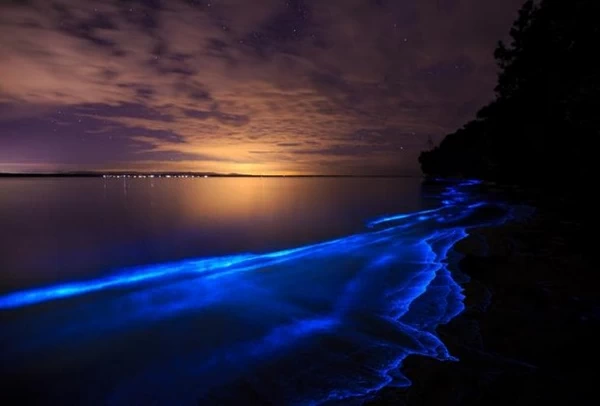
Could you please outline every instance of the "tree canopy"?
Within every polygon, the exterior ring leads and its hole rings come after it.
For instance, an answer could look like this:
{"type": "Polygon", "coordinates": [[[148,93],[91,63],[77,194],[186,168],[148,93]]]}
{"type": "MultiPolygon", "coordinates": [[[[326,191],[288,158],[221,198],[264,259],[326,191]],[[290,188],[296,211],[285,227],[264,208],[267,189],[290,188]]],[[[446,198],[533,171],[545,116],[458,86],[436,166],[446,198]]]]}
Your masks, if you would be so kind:
{"type": "Polygon", "coordinates": [[[473,177],[515,183],[549,183],[556,180],[590,176],[591,167],[591,141],[600,134],[600,116],[596,110],[600,93],[600,65],[597,53],[600,49],[600,0],[544,0],[537,2],[530,0],[523,5],[510,32],[511,41],[508,45],[500,41],[494,53],[499,69],[495,100],[480,109],[475,118],[457,131],[445,137],[438,147],[422,153],[419,159],[423,172],[428,175],[473,177]]]}

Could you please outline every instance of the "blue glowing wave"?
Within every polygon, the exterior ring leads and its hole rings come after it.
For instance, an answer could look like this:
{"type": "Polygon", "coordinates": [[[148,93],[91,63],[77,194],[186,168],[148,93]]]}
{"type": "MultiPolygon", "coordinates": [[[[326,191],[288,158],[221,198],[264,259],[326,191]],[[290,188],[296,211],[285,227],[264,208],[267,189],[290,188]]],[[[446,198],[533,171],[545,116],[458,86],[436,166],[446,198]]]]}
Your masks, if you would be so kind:
{"type": "MultiPolygon", "coordinates": [[[[259,394],[266,404],[310,404],[367,399],[386,386],[407,386],[411,382],[398,370],[406,357],[414,353],[444,360],[455,360],[434,332],[438,325],[448,322],[464,309],[462,290],[446,263],[451,246],[466,236],[467,227],[501,223],[511,216],[507,207],[476,200],[468,191],[479,182],[471,181],[445,187],[439,208],[412,213],[385,216],[371,221],[366,232],[316,244],[266,253],[250,253],[190,260],[133,269],[97,279],[43,287],[0,296],[0,314],[17,315],[0,333],[0,365],[16,365],[29,358],[34,366],[40,353],[53,368],[60,368],[60,356],[54,362],[52,356],[68,348],[80,364],[64,382],[51,382],[52,390],[73,390],[70,382],[91,371],[102,371],[104,386],[92,378],[77,384],[81,391],[115,404],[147,403],[172,404],[177,403],[234,404],[244,400],[244,391],[234,389],[237,381],[249,382],[253,394],[259,394]],[[99,343],[110,337],[110,352],[102,353],[99,343]],[[68,305],[51,308],[42,304],[60,301],[68,305]],[[483,209],[490,206],[503,208],[491,215],[483,209]],[[122,371],[113,367],[121,364],[130,366],[122,371]],[[25,312],[31,307],[40,312],[25,312]]],[[[13,371],[0,367],[0,378],[13,371]]],[[[38,384],[43,386],[46,378],[40,375],[38,384]]]]}
{"type": "Polygon", "coordinates": [[[120,288],[161,279],[194,274],[202,274],[209,278],[214,278],[222,276],[227,273],[253,270],[300,258],[305,255],[314,254],[327,249],[343,250],[345,246],[352,246],[364,240],[365,236],[358,235],[297,248],[283,250],[262,254],[242,254],[212,258],[182,261],[180,262],[149,266],[93,280],[56,285],[11,293],[0,297],[0,309],[16,308],[58,299],[62,299],[109,289],[120,288]]]}

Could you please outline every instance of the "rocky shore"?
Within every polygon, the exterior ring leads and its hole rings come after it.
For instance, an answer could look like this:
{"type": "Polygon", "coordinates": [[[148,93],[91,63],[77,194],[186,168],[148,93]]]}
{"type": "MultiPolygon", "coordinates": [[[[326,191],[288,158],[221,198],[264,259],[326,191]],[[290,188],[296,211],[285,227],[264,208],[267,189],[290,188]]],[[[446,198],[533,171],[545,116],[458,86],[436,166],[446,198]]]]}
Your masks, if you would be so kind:
{"type": "Polygon", "coordinates": [[[386,388],[367,404],[422,405],[530,405],[543,403],[581,405],[594,403],[595,371],[600,359],[596,344],[600,343],[600,303],[597,283],[600,277],[591,265],[591,253],[582,248],[591,244],[584,232],[584,216],[554,201],[550,205],[534,199],[531,203],[538,208],[529,218],[498,227],[470,230],[469,236],[454,248],[464,255],[459,264],[460,271],[468,275],[471,281],[464,284],[466,310],[448,324],[438,328],[438,333],[458,362],[443,362],[422,357],[411,357],[403,364],[403,371],[414,383],[407,389],[386,388]]]}

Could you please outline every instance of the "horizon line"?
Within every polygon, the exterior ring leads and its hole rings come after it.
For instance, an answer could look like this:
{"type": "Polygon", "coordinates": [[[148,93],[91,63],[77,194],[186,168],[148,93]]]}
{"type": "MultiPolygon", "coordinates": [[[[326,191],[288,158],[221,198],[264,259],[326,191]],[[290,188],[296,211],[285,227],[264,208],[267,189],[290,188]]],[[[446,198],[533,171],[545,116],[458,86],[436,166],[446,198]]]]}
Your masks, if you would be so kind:
{"type": "Polygon", "coordinates": [[[183,176],[204,177],[348,177],[377,177],[416,178],[423,177],[423,174],[255,174],[233,173],[202,172],[188,171],[155,171],[151,172],[137,171],[108,171],[104,172],[98,171],[63,171],[59,172],[0,172],[0,177],[99,177],[136,177],[140,176],[149,177],[183,176]]]}

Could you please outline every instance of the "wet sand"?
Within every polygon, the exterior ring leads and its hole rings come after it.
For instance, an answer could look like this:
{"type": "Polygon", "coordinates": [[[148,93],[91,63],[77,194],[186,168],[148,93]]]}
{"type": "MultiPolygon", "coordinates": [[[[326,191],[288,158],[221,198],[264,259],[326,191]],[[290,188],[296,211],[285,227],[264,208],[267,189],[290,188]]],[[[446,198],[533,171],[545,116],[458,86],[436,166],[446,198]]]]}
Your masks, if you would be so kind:
{"type": "Polygon", "coordinates": [[[581,405],[593,403],[596,381],[594,372],[600,360],[596,345],[600,340],[600,302],[598,292],[599,274],[591,264],[590,239],[585,234],[585,211],[578,210],[578,205],[564,204],[537,196],[518,199],[536,207],[536,212],[527,219],[492,228],[471,229],[468,237],[457,244],[454,248],[464,256],[457,266],[472,279],[464,285],[466,310],[448,324],[438,328],[439,336],[459,362],[444,362],[422,357],[410,357],[404,362],[403,371],[414,384],[406,389],[386,388],[367,404],[424,405],[490,405],[573,404],[581,405]]]}

